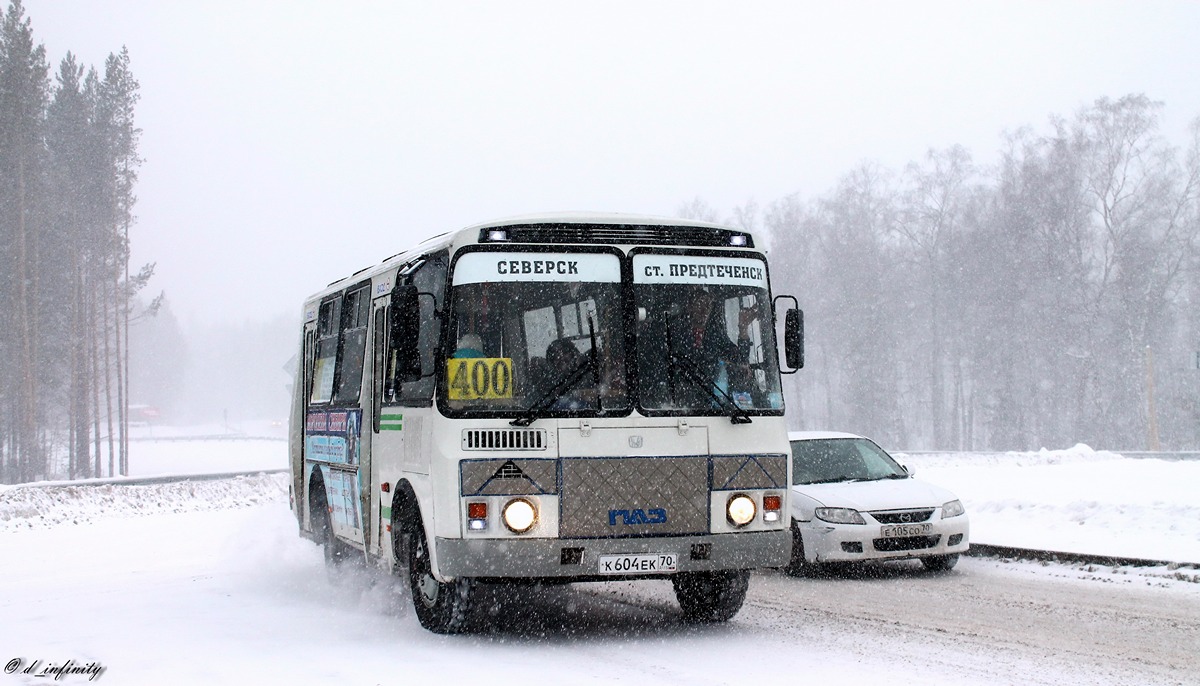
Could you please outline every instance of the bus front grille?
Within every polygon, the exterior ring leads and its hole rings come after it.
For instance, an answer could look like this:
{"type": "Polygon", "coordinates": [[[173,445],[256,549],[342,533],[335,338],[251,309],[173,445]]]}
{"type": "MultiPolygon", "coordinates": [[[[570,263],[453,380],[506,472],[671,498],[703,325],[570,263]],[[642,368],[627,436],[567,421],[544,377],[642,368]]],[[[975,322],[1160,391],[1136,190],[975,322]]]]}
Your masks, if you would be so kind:
{"type": "Polygon", "coordinates": [[[547,449],[546,433],[545,429],[465,429],[462,433],[462,450],[537,450],[541,451],[547,449]]]}
{"type": "Polygon", "coordinates": [[[701,534],[709,533],[709,492],[708,457],[679,457],[563,458],[562,463],[560,535],[565,538],[596,538],[701,534]]]}

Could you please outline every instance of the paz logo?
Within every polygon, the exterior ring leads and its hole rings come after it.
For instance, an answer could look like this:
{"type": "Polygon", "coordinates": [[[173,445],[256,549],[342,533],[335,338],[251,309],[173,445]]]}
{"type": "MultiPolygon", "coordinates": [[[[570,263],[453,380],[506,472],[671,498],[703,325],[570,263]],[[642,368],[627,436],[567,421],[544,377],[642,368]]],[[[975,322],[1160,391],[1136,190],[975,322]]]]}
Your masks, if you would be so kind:
{"type": "Polygon", "coordinates": [[[616,527],[618,518],[625,526],[640,524],[661,524],[667,522],[667,514],[665,508],[653,508],[648,510],[638,509],[627,510],[623,509],[616,509],[608,511],[609,525],[616,527]]]}

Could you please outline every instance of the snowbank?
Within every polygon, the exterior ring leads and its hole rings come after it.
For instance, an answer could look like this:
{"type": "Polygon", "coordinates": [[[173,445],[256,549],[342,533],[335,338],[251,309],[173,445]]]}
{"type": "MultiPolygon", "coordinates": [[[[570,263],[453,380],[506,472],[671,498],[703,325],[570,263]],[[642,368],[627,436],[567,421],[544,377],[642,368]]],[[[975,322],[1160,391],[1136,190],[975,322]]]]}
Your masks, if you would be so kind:
{"type": "Polygon", "coordinates": [[[1200,461],[1169,461],[1153,459],[1133,459],[1079,445],[1067,450],[991,454],[957,453],[895,455],[921,478],[951,489],[962,499],[971,518],[971,541],[996,545],[1200,563],[1200,461]]]}
{"type": "Polygon", "coordinates": [[[108,518],[244,508],[281,501],[287,506],[289,478],[285,473],[224,479],[141,485],[106,483],[94,485],[37,485],[9,487],[0,492],[0,532],[86,523],[108,518]]]}

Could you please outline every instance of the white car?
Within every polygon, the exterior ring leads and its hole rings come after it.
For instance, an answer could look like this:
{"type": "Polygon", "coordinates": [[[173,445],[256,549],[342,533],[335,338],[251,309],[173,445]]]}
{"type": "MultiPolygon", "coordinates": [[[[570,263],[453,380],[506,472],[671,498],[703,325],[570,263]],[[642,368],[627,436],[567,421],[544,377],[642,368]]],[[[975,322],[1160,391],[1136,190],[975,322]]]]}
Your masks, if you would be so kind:
{"type": "Polygon", "coordinates": [[[919,558],[928,571],[950,570],[968,547],[969,522],[961,502],[951,492],[914,478],[911,473],[871,440],[854,434],[829,432],[790,432],[789,437],[793,458],[791,513],[794,544],[788,574],[802,574],[820,564],[919,558]]]}

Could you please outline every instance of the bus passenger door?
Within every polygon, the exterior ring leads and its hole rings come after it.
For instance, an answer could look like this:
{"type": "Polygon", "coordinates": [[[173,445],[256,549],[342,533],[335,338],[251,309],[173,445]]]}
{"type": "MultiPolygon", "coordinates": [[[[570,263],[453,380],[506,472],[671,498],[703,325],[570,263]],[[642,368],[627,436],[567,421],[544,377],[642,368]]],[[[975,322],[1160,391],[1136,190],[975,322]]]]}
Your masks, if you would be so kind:
{"type": "Polygon", "coordinates": [[[373,495],[380,499],[371,511],[370,530],[374,533],[375,548],[381,555],[387,552],[387,526],[391,521],[392,489],[397,485],[393,482],[400,469],[396,456],[402,452],[404,417],[400,409],[394,407],[397,389],[390,372],[393,364],[388,352],[390,296],[376,299],[373,304],[372,325],[370,405],[372,458],[370,466],[373,470],[371,479],[373,495]],[[383,493],[378,487],[389,480],[389,492],[383,493]]]}
{"type": "Polygon", "coordinates": [[[331,297],[321,303],[318,317],[312,389],[305,418],[305,468],[310,475],[317,470],[325,490],[326,513],[312,512],[309,516],[327,516],[333,533],[340,538],[360,544],[366,544],[363,525],[364,495],[370,491],[364,487],[364,477],[369,478],[370,445],[363,442],[371,435],[361,429],[364,417],[361,401],[370,302],[368,283],[350,287],[344,294],[331,297]]]}
{"type": "MultiPolygon", "coordinates": [[[[395,306],[388,297],[376,300],[374,309],[372,415],[376,465],[381,475],[393,477],[401,472],[428,474],[428,455],[423,445],[423,429],[431,401],[433,377],[432,368],[426,372],[424,359],[421,378],[405,378],[405,372],[399,368],[402,352],[398,350],[391,337],[391,317],[395,306]]],[[[420,309],[422,335],[436,335],[436,328],[433,322],[432,299],[420,298],[429,301],[428,307],[422,302],[420,309]]]]}

